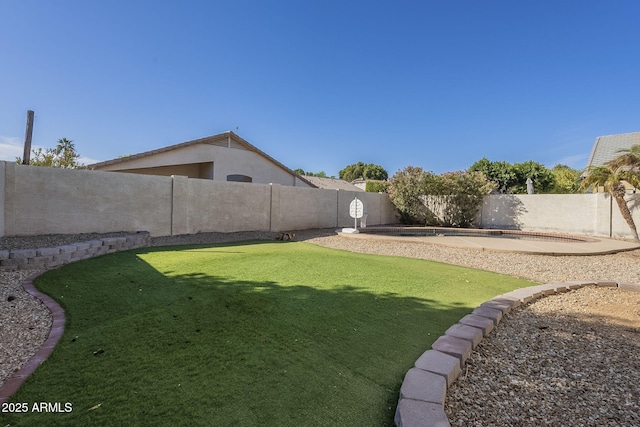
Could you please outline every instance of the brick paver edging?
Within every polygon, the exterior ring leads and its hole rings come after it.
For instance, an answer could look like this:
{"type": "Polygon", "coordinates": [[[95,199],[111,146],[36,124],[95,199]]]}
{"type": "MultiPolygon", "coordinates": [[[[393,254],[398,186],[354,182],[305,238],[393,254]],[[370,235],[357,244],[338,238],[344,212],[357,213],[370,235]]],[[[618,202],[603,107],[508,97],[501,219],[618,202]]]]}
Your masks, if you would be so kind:
{"type": "Polygon", "coordinates": [[[73,262],[120,251],[149,246],[150,242],[150,234],[146,232],[140,232],[126,236],[105,238],[48,248],[9,250],[0,250],[0,270],[35,269],[52,269],[73,262]]]}
{"type": "MultiPolygon", "coordinates": [[[[12,394],[16,392],[24,382],[51,354],[55,346],[63,334],[65,321],[64,311],[60,305],[50,297],[36,289],[32,282],[45,271],[27,277],[23,283],[23,288],[31,295],[43,302],[52,314],[52,325],[48,336],[40,348],[18,371],[13,373],[0,388],[0,403],[7,402],[12,394]]],[[[43,267],[48,269],[55,268],[61,265],[114,252],[149,246],[150,238],[148,232],[140,232],[132,235],[114,238],[104,238],[100,240],[79,243],[48,249],[75,248],[75,250],[67,252],[79,254],[67,260],[61,260],[62,263],[43,267]],[[98,251],[90,251],[91,248],[105,248],[98,251]],[[96,244],[101,241],[101,245],[96,244]]],[[[29,266],[21,268],[37,268],[34,263],[13,264],[12,269],[20,268],[23,264],[29,266]]],[[[44,249],[28,250],[35,253],[44,249]]],[[[2,268],[2,261],[0,261],[0,268],[2,268]]]]}
{"type": "Polygon", "coordinates": [[[432,349],[425,352],[416,361],[414,367],[407,372],[402,384],[394,421],[398,427],[430,426],[437,427],[443,426],[451,427],[444,410],[444,403],[448,387],[458,378],[467,359],[477,344],[497,326],[504,314],[521,305],[528,303],[544,296],[566,292],[590,285],[620,288],[640,292],[640,284],[620,283],[609,281],[578,281],[562,283],[539,285],[520,289],[498,296],[482,304],[450,328],[432,344],[432,349]]]}

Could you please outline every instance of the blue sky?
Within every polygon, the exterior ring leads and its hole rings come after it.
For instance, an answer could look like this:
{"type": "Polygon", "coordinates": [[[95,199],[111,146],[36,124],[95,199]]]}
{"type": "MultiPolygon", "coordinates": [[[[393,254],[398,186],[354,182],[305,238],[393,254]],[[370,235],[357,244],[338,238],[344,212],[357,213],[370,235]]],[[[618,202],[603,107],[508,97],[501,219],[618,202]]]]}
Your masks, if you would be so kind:
{"type": "Polygon", "coordinates": [[[633,0],[380,1],[284,1],[252,0],[216,1],[144,1],[0,0],[0,160],[11,160],[22,153],[27,109],[35,110],[34,146],[53,147],[63,136],[74,141],[86,164],[141,152],[231,130],[291,168],[336,175],[346,165],[360,161],[383,165],[391,174],[411,164],[437,173],[465,169],[481,157],[512,162],[535,160],[550,167],[560,162],[582,170],[596,136],[640,131],[640,2],[633,0]]]}

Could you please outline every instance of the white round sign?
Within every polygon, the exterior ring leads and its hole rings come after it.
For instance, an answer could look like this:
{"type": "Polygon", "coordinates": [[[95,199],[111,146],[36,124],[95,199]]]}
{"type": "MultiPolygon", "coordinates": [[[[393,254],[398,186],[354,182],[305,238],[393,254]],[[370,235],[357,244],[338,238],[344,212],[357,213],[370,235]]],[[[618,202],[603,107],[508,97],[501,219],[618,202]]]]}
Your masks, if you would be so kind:
{"type": "Polygon", "coordinates": [[[350,216],[353,218],[362,218],[364,213],[364,207],[362,201],[356,198],[350,204],[350,216]]]}

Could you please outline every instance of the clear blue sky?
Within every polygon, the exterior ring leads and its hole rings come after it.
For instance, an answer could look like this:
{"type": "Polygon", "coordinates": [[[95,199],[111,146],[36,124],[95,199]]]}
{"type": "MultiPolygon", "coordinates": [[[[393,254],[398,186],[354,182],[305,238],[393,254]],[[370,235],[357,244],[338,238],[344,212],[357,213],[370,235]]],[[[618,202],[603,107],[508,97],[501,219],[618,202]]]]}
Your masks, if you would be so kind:
{"type": "Polygon", "coordinates": [[[0,159],[11,160],[22,153],[27,109],[36,111],[33,146],[54,147],[58,138],[72,139],[86,163],[141,152],[231,130],[289,167],[336,175],[344,166],[360,161],[382,165],[392,174],[410,164],[436,173],[465,169],[481,157],[512,162],[535,160],[550,167],[559,162],[582,170],[596,136],[640,131],[640,2],[633,0],[563,0],[277,1],[247,0],[219,1],[162,1],[0,0],[0,159]]]}

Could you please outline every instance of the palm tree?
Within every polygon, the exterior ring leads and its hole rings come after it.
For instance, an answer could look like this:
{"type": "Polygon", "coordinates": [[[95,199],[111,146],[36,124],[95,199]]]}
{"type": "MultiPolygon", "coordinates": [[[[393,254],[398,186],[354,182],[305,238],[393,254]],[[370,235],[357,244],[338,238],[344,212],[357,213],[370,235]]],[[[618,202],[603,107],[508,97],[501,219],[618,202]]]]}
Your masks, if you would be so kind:
{"type": "Polygon", "coordinates": [[[640,159],[640,145],[634,145],[630,150],[620,150],[624,153],[616,158],[606,163],[602,166],[592,167],[587,170],[587,174],[581,184],[581,189],[585,190],[594,187],[602,186],[616,201],[623,217],[629,226],[636,241],[640,241],[635,223],[624,197],[627,192],[623,183],[625,181],[637,188],[639,183],[640,159]]]}

